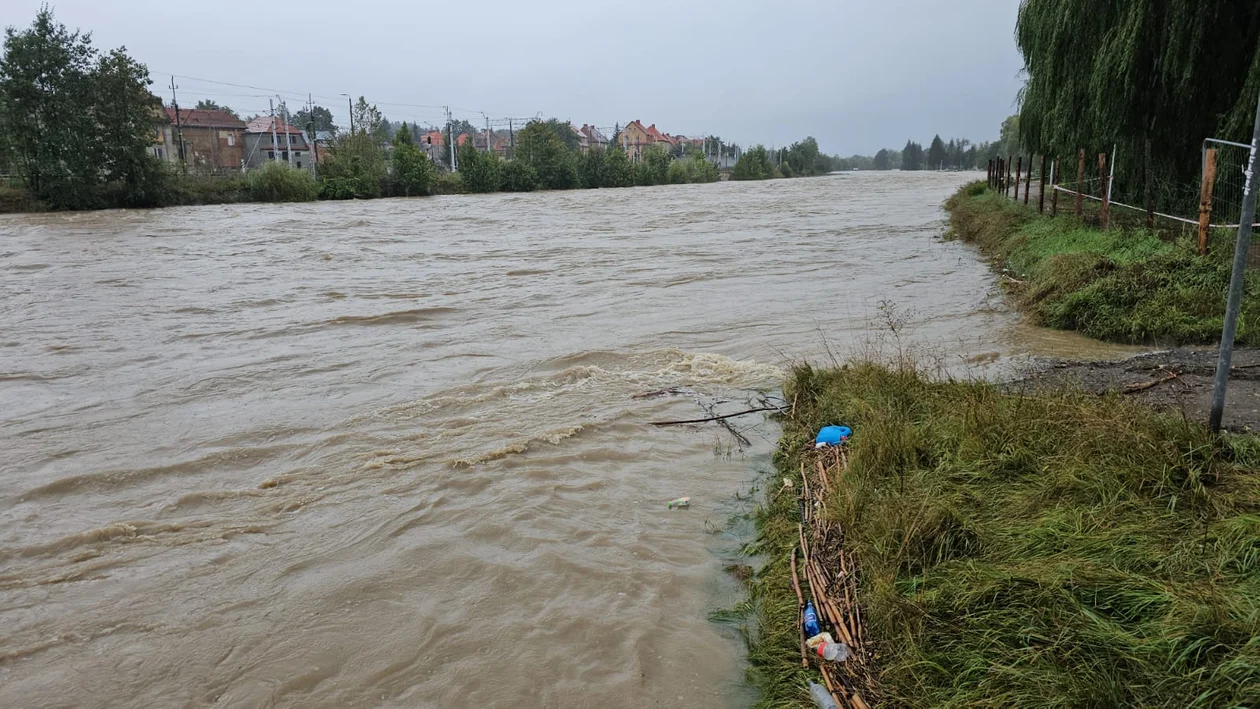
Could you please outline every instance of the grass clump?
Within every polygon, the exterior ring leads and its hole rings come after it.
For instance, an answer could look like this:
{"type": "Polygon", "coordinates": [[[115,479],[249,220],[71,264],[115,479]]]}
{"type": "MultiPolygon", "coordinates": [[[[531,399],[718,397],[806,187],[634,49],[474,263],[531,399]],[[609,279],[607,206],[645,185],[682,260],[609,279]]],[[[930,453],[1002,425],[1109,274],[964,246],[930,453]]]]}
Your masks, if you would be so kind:
{"type": "MultiPolygon", "coordinates": [[[[858,555],[861,602],[875,648],[880,695],[891,706],[1235,706],[1260,704],[1260,489],[1254,469],[1260,462],[1257,439],[1214,436],[1202,427],[1121,398],[1073,393],[1022,395],[988,384],[929,380],[912,371],[860,364],[830,370],[796,369],[784,393],[798,405],[785,430],[777,465],[791,476],[820,425],[843,423],[854,427],[850,467],[837,482],[828,509],[844,530],[846,546],[858,555]]],[[[793,494],[769,499],[760,526],[771,562],[760,574],[753,591],[759,606],[761,641],[750,655],[768,706],[803,699],[796,631],[796,606],[786,567],[799,519],[793,494]]]]}
{"type": "Polygon", "coordinates": [[[244,177],[246,190],[252,200],[262,202],[294,202],[315,201],[320,195],[320,184],[309,171],[291,167],[279,161],[272,161],[248,173],[244,177]]]}
{"type": "MultiPolygon", "coordinates": [[[[978,245],[996,266],[1020,281],[1011,287],[1018,303],[1045,326],[1076,330],[1099,339],[1139,343],[1203,344],[1217,341],[1221,332],[1232,257],[1232,242],[1223,238],[1201,257],[1188,240],[1170,242],[1143,228],[1104,230],[1089,227],[1070,215],[1050,219],[977,183],[964,187],[947,202],[953,235],[978,245]]],[[[1237,341],[1248,345],[1260,345],[1260,280],[1248,275],[1237,341]]]]}

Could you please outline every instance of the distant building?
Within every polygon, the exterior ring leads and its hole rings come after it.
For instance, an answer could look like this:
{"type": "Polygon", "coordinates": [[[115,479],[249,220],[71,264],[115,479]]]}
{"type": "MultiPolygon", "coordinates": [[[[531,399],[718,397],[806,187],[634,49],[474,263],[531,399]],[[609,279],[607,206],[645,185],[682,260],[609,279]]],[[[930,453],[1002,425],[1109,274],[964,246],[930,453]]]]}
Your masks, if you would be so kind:
{"type": "Polygon", "coordinates": [[[249,122],[244,131],[245,142],[244,159],[246,169],[252,169],[260,166],[269,161],[277,160],[289,163],[295,168],[313,171],[315,162],[312,145],[303,131],[286,123],[278,118],[267,116],[261,116],[249,122]],[[273,120],[275,141],[273,144],[273,120]]]}
{"type": "Polygon", "coordinates": [[[590,148],[606,148],[609,144],[609,139],[605,136],[595,127],[584,123],[580,128],[574,128],[578,136],[579,148],[583,153],[588,152],[590,148]]]}
{"type": "Polygon", "coordinates": [[[244,132],[247,124],[231,114],[221,110],[179,109],[178,115],[173,107],[164,107],[157,119],[157,138],[152,148],[153,154],[164,162],[179,163],[182,154],[184,164],[191,168],[218,172],[241,170],[244,154],[244,132]]]}
{"type": "Polygon", "coordinates": [[[643,151],[656,142],[654,134],[658,135],[654,123],[649,131],[640,121],[636,119],[627,124],[621,135],[621,143],[627,155],[633,160],[639,160],[643,151]]]}

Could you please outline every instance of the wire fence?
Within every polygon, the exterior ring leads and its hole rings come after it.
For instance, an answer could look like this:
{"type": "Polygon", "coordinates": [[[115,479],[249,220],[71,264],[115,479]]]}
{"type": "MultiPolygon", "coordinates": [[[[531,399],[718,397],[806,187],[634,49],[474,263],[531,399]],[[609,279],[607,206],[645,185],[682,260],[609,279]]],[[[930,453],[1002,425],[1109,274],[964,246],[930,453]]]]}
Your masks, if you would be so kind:
{"type": "MultiPolygon", "coordinates": [[[[1081,149],[1071,159],[1048,156],[1012,156],[989,161],[988,182],[991,189],[1052,215],[1074,214],[1087,223],[1104,228],[1146,228],[1169,240],[1194,239],[1200,252],[1205,254],[1211,241],[1231,241],[1243,218],[1242,208],[1250,146],[1209,139],[1204,142],[1200,184],[1190,184],[1154,175],[1145,156],[1141,170],[1128,163],[1117,172],[1117,152],[1091,154],[1081,149]]],[[[1252,261],[1260,264],[1260,245],[1253,236],[1252,261]]],[[[1260,209],[1249,215],[1254,228],[1260,228],[1260,209]]]]}

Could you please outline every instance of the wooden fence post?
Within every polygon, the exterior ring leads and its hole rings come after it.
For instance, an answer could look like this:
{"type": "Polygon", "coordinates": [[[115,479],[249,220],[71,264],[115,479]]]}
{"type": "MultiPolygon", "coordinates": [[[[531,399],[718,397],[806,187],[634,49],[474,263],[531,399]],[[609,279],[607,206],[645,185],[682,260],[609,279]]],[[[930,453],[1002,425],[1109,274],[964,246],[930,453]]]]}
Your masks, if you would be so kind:
{"type": "Polygon", "coordinates": [[[1025,179],[1024,204],[1028,205],[1030,200],[1031,178],[1033,170],[1033,165],[1034,163],[1032,154],[1030,156],[1025,179]]]}
{"type": "Polygon", "coordinates": [[[1051,212],[1052,217],[1057,216],[1058,210],[1058,203],[1059,191],[1058,186],[1061,181],[1061,175],[1062,167],[1060,158],[1054,158],[1052,166],[1052,172],[1053,176],[1052,181],[1051,212]]]}
{"type": "Polygon", "coordinates": [[[1022,156],[1017,158],[1014,186],[1014,199],[1017,203],[1019,200],[1022,164],[1022,156]]]}
{"type": "Polygon", "coordinates": [[[1013,161],[1013,156],[1008,155],[1006,163],[1006,181],[1004,189],[1004,196],[1010,196],[1010,173],[1013,161]]]}
{"type": "Polygon", "coordinates": [[[1107,153],[1101,152],[1098,157],[1100,188],[1100,192],[1102,200],[1100,213],[1102,230],[1106,230],[1109,226],[1109,204],[1107,162],[1107,153]]]}
{"type": "Polygon", "coordinates": [[[1081,217],[1083,213],[1083,187],[1085,171],[1085,149],[1080,149],[1078,155],[1078,171],[1077,190],[1075,206],[1076,216],[1081,217]]]}
{"type": "Polygon", "coordinates": [[[1199,217],[1198,244],[1198,250],[1201,255],[1206,254],[1208,242],[1208,234],[1213,205],[1214,186],[1216,174],[1217,151],[1214,147],[1206,151],[1203,168],[1199,217]]]}
{"type": "Polygon", "coordinates": [[[1044,214],[1045,208],[1045,194],[1047,175],[1046,156],[1042,153],[1040,164],[1039,195],[1038,209],[1039,213],[1044,214]]]}

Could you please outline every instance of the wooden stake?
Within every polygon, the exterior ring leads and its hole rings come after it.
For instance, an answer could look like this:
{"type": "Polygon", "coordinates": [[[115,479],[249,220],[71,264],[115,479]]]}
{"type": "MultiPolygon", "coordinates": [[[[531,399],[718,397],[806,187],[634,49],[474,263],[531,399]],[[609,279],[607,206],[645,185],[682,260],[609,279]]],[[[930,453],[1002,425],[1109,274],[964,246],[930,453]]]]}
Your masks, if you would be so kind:
{"type": "Polygon", "coordinates": [[[1213,205],[1213,198],[1216,173],[1217,151],[1214,147],[1206,151],[1203,168],[1199,216],[1198,249],[1201,255],[1206,254],[1208,242],[1208,234],[1213,205]]]}
{"type": "Polygon", "coordinates": [[[1102,229],[1105,230],[1109,228],[1109,183],[1107,169],[1107,153],[1101,152],[1098,157],[1099,177],[1102,203],[1100,212],[1102,229]]]}
{"type": "Polygon", "coordinates": [[[1011,184],[1010,175],[1011,166],[1013,161],[1013,156],[1008,155],[1006,162],[1006,179],[1003,192],[1005,196],[1009,197],[1011,184]]]}
{"type": "Polygon", "coordinates": [[[1082,147],[1078,154],[1078,171],[1077,190],[1075,208],[1076,216],[1081,217],[1083,213],[1083,196],[1085,169],[1085,151],[1082,147]]]}
{"type": "Polygon", "coordinates": [[[1017,203],[1019,200],[1022,165],[1022,156],[1017,158],[1014,186],[1014,199],[1017,203]]]}
{"type": "Polygon", "coordinates": [[[1048,177],[1047,172],[1046,157],[1043,153],[1041,157],[1040,168],[1039,193],[1038,212],[1044,215],[1045,207],[1045,200],[1046,182],[1048,177]]]}
{"type": "Polygon", "coordinates": [[[1031,183],[1031,177],[1033,170],[1033,156],[1030,155],[1028,167],[1025,179],[1024,202],[1025,206],[1029,204],[1031,183]]]}

